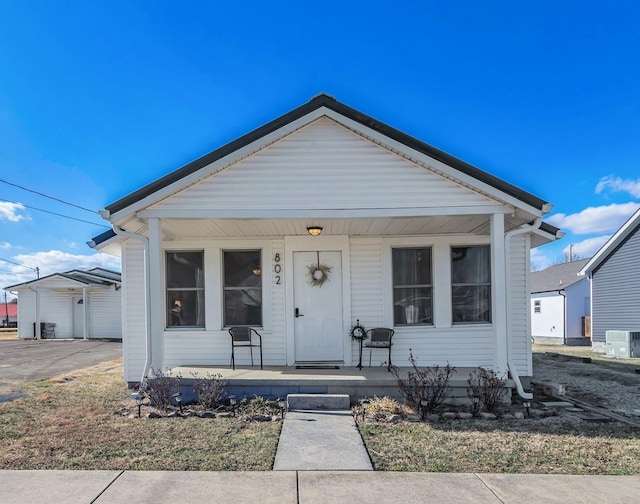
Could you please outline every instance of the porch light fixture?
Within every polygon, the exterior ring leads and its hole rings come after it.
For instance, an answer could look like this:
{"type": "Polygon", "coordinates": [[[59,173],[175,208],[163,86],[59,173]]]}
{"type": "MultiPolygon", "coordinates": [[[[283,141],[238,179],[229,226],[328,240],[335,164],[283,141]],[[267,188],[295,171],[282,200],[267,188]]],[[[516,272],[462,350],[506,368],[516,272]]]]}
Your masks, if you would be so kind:
{"type": "Polygon", "coordinates": [[[140,392],[136,392],[131,394],[131,399],[135,400],[138,408],[138,416],[140,419],[141,415],[141,408],[143,401],[144,397],[143,394],[139,393],[140,392]]]}
{"type": "Polygon", "coordinates": [[[182,415],[183,411],[182,394],[179,392],[173,394],[172,397],[178,406],[179,406],[180,412],[182,415]]]}
{"type": "Polygon", "coordinates": [[[284,398],[278,398],[278,404],[281,414],[281,418],[284,419],[284,414],[286,403],[286,402],[284,398]]]}
{"type": "Polygon", "coordinates": [[[227,398],[229,399],[229,403],[232,409],[232,414],[235,418],[235,407],[237,403],[237,399],[235,395],[231,395],[227,398]]]}
{"type": "Polygon", "coordinates": [[[311,227],[307,227],[307,232],[312,236],[316,236],[320,235],[323,230],[323,228],[318,226],[309,226],[311,227]]]}
{"type": "Polygon", "coordinates": [[[254,266],[256,267],[252,268],[252,273],[256,276],[260,276],[261,274],[261,270],[260,266],[254,266]]]}

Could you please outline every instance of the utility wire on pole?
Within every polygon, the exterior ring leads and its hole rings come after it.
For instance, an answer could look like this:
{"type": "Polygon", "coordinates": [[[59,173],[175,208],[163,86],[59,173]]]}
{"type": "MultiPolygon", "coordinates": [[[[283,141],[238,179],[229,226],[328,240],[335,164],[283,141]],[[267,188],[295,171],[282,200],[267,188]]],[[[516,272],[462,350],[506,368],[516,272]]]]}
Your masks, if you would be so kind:
{"type": "Polygon", "coordinates": [[[2,261],[19,266],[30,270],[35,272],[37,276],[38,280],[40,277],[39,273],[40,271],[38,267],[34,268],[12,261],[6,259],[0,258],[0,261],[2,261]]]}
{"type": "Polygon", "coordinates": [[[23,190],[58,202],[63,204],[77,208],[94,214],[99,214],[99,211],[89,209],[63,200],[25,187],[14,183],[9,182],[3,179],[0,179],[0,182],[23,190]]]}

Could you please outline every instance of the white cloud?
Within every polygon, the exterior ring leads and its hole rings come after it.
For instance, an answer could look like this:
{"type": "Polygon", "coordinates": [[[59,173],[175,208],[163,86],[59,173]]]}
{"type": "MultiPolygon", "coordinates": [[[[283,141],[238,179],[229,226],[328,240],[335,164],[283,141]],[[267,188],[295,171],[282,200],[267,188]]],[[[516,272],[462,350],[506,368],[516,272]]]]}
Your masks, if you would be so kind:
{"type": "Polygon", "coordinates": [[[534,248],[530,250],[530,255],[531,271],[540,271],[545,269],[553,264],[552,260],[542,251],[538,248],[534,248]]]}
{"type": "Polygon", "coordinates": [[[102,253],[97,253],[89,255],[71,254],[55,250],[26,254],[15,255],[11,260],[26,267],[3,263],[0,274],[0,287],[8,286],[37,279],[36,272],[27,268],[38,268],[39,270],[40,278],[55,273],[63,272],[75,269],[85,270],[100,267],[120,272],[120,258],[102,253]]]}
{"type": "MultiPolygon", "coordinates": [[[[582,259],[592,258],[595,254],[612,235],[603,235],[601,236],[591,238],[572,244],[572,250],[573,256],[582,259]]],[[[564,255],[568,258],[570,246],[566,246],[563,250],[564,255]]]]}
{"type": "Polygon", "coordinates": [[[0,242],[0,249],[5,250],[12,248],[12,247],[11,243],[4,241],[6,242],[0,242]]]}
{"type": "Polygon", "coordinates": [[[555,214],[546,219],[550,224],[578,235],[582,234],[603,233],[613,233],[640,207],[640,203],[632,202],[621,204],[613,204],[605,206],[595,207],[589,207],[578,213],[568,215],[563,213],[555,214]]]}
{"type": "Polygon", "coordinates": [[[24,215],[19,214],[20,211],[25,210],[24,204],[2,201],[0,201],[0,220],[4,219],[13,222],[20,222],[18,221],[28,218],[24,215]]]}
{"type": "Polygon", "coordinates": [[[607,190],[611,192],[625,192],[637,198],[640,198],[640,179],[636,180],[628,179],[622,179],[619,177],[607,176],[600,179],[595,190],[596,194],[599,194],[607,190]]]}

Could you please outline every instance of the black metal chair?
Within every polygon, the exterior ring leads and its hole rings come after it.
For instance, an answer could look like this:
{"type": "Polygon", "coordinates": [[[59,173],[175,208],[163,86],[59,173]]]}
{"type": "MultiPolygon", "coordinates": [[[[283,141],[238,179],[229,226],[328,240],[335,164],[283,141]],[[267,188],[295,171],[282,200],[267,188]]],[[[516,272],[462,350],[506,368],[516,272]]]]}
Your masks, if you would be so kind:
{"type": "Polygon", "coordinates": [[[372,351],[375,348],[383,348],[388,349],[388,353],[387,370],[390,371],[391,364],[391,352],[392,340],[394,333],[394,329],[384,328],[373,328],[366,331],[366,337],[363,346],[370,349],[369,367],[371,367],[372,351]]]}
{"type": "Polygon", "coordinates": [[[235,371],[235,347],[249,347],[251,356],[251,365],[254,366],[253,355],[253,347],[259,347],[260,351],[260,368],[263,369],[262,338],[260,334],[254,329],[250,327],[238,326],[236,327],[231,327],[228,331],[231,337],[231,366],[235,371]],[[254,343],[253,333],[257,336],[258,342],[254,343]]]}

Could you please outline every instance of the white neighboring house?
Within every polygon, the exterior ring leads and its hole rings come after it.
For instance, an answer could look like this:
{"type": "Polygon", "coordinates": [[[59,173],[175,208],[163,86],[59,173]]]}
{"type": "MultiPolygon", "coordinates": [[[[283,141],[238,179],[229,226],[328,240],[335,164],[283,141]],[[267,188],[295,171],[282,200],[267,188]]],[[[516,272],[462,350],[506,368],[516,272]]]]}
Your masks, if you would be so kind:
{"type": "Polygon", "coordinates": [[[531,333],[535,342],[545,344],[590,345],[590,289],[588,277],[578,275],[581,269],[589,261],[586,259],[555,265],[531,274],[531,333]]]}
{"type": "Polygon", "coordinates": [[[17,294],[19,306],[18,319],[18,337],[22,339],[43,338],[122,339],[121,274],[101,268],[95,268],[87,271],[75,270],[54,274],[35,280],[7,287],[4,290],[17,294]],[[36,331],[35,327],[40,327],[41,331],[36,331]]]}
{"type": "MultiPolygon", "coordinates": [[[[162,369],[184,365],[229,366],[231,348],[228,326],[252,326],[262,334],[265,366],[328,364],[355,366],[358,362],[358,344],[348,336],[357,320],[367,328],[383,326],[394,328],[392,362],[407,367],[410,348],[421,365],[483,366],[504,373],[508,368],[515,379],[532,376],[529,294],[529,249],[556,239],[560,230],[540,220],[552,207],[543,200],[322,94],[309,102],[106,207],[101,215],[112,223],[114,232],[94,237],[89,246],[109,252],[121,247],[123,282],[124,379],[133,384],[147,374],[149,368],[162,369]],[[313,265],[325,267],[314,282],[313,265]]],[[[238,356],[237,365],[248,365],[248,352],[238,356]]]]}

